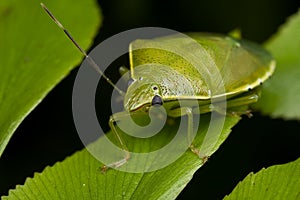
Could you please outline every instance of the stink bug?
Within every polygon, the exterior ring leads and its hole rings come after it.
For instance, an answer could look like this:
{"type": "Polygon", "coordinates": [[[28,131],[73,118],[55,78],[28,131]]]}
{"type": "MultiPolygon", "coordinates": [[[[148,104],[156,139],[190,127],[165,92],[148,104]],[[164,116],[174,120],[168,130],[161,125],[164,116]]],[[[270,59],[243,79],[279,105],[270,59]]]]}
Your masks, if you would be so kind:
{"type": "MultiPolygon", "coordinates": [[[[130,154],[126,146],[116,128],[115,123],[124,119],[131,115],[148,115],[150,108],[163,106],[168,116],[174,118],[183,116],[187,116],[188,120],[187,131],[187,137],[189,138],[193,129],[193,116],[214,111],[223,114],[239,114],[240,110],[238,108],[257,102],[259,95],[259,86],[271,76],[275,68],[275,61],[269,53],[257,44],[247,41],[238,39],[228,36],[218,34],[198,33],[193,33],[187,34],[192,38],[205,50],[206,55],[198,54],[196,58],[188,40],[180,35],[176,35],[166,36],[150,40],[137,40],[131,43],[130,48],[130,78],[128,82],[129,85],[126,93],[119,89],[99,68],[95,62],[78,44],[69,33],[44,5],[45,4],[41,4],[44,9],[86,58],[90,65],[94,67],[124,98],[124,107],[125,111],[121,112],[115,113],[110,117],[109,124],[116,137],[125,153],[125,157],[119,161],[107,165],[101,168],[104,172],[107,168],[116,168],[121,166],[129,160],[130,154]],[[162,46],[171,46],[175,48],[186,50],[185,54],[190,55],[194,59],[203,60],[214,63],[220,75],[215,77],[213,71],[205,64],[195,67],[188,61],[167,51],[161,49],[153,48],[153,44],[158,44],[162,46]],[[215,86],[214,91],[211,89],[206,76],[211,76],[215,86]],[[181,76],[181,75],[190,82],[188,88],[181,76]],[[227,101],[226,108],[222,107],[222,101],[227,101]],[[196,101],[197,105],[190,103],[190,99],[196,101]],[[182,108],[180,101],[186,102],[182,108]],[[148,63],[158,63],[160,64],[143,65],[148,63]],[[218,90],[222,83],[223,90],[218,90]],[[210,103],[215,99],[215,104],[210,103]]],[[[190,149],[199,156],[199,150],[195,148],[191,142],[190,149]]],[[[242,114],[249,112],[242,110],[242,114]]],[[[207,157],[201,158],[205,161],[207,157]]]]}

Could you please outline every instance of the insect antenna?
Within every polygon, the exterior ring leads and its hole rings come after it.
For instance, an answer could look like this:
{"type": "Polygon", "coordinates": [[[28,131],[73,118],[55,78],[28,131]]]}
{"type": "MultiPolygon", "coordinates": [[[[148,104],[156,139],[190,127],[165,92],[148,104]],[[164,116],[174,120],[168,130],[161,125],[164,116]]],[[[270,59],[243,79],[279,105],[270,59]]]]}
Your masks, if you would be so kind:
{"type": "Polygon", "coordinates": [[[116,89],[121,96],[125,96],[125,93],[114,84],[104,73],[96,63],[93,58],[90,57],[81,47],[75,40],[68,31],[64,27],[55,17],[46,6],[42,3],[40,4],[42,7],[54,22],[63,30],[66,35],[72,42],[77,48],[85,57],[90,65],[91,66],[102,76],[103,76],[106,81],[112,86],[116,89]]]}

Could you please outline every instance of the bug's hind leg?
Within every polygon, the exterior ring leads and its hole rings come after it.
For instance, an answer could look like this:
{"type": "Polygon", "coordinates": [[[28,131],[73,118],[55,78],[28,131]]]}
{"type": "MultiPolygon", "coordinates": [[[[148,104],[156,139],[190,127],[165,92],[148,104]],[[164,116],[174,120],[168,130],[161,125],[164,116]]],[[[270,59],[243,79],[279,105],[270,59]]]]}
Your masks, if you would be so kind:
{"type": "Polygon", "coordinates": [[[259,98],[260,94],[260,90],[256,89],[249,92],[242,94],[231,99],[228,99],[226,103],[224,101],[211,104],[207,107],[209,107],[211,112],[216,112],[222,115],[233,116],[247,115],[248,117],[252,117],[251,110],[249,109],[249,105],[257,102],[259,98]]]}
{"type": "Polygon", "coordinates": [[[252,114],[250,108],[249,110],[249,105],[257,102],[260,96],[260,91],[258,90],[254,90],[252,91],[242,95],[241,96],[227,101],[227,109],[228,107],[227,115],[235,116],[246,115],[249,117],[252,117],[252,114]]]}

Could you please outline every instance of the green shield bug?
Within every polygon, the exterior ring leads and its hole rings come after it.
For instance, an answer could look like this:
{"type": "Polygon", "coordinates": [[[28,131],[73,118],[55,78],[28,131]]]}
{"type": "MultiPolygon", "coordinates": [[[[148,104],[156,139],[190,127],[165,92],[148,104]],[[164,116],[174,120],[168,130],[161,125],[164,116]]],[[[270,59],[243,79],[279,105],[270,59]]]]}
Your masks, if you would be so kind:
{"type": "MultiPolygon", "coordinates": [[[[268,52],[258,45],[249,41],[237,39],[232,37],[218,34],[198,33],[191,33],[187,35],[192,38],[205,50],[207,56],[201,56],[194,58],[194,49],[190,47],[190,43],[179,35],[166,36],[149,40],[137,40],[131,43],[130,47],[130,77],[126,93],[119,89],[99,68],[95,62],[78,44],[69,33],[44,5],[45,4],[41,4],[44,9],[69,38],[85,57],[89,64],[97,70],[106,80],[110,84],[124,97],[124,107],[125,111],[115,113],[110,117],[109,124],[112,130],[125,153],[124,158],[116,162],[103,166],[101,171],[105,171],[109,168],[118,168],[124,164],[129,160],[131,155],[116,128],[116,122],[121,121],[131,115],[147,115],[152,107],[164,107],[168,116],[174,118],[183,116],[187,116],[188,120],[187,129],[187,139],[192,135],[194,116],[214,111],[223,114],[246,114],[249,112],[238,108],[257,102],[259,95],[259,86],[270,77],[275,69],[275,61],[268,52]],[[162,46],[169,46],[184,50],[186,54],[194,59],[205,60],[214,63],[220,75],[219,78],[211,78],[215,85],[214,91],[211,90],[210,86],[207,82],[207,76],[214,76],[214,73],[207,69],[205,64],[200,66],[196,69],[190,62],[171,52],[166,51],[162,49],[154,48],[152,44],[158,44],[162,46]],[[190,84],[188,88],[184,80],[181,80],[179,74],[184,75],[190,84]],[[224,90],[219,90],[218,83],[222,83],[224,90]],[[226,108],[222,107],[222,101],[226,101],[226,108]],[[197,105],[188,102],[196,99],[197,105]],[[187,103],[182,107],[179,101],[183,101],[187,103]],[[159,63],[157,64],[146,65],[149,63],[159,63]],[[216,103],[212,104],[214,98],[216,103]],[[203,71],[206,73],[198,73],[203,71]]],[[[196,154],[200,156],[199,150],[195,148],[191,141],[190,149],[196,154]]],[[[207,158],[202,157],[203,161],[207,158]]]]}

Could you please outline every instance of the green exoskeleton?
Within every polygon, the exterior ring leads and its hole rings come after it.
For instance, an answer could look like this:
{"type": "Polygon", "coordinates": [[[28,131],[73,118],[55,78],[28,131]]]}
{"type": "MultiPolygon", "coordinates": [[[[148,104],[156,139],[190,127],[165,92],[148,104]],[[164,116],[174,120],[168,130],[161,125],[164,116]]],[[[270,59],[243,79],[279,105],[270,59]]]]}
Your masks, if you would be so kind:
{"type": "MultiPolygon", "coordinates": [[[[104,171],[108,168],[116,168],[121,166],[127,162],[130,158],[130,154],[126,146],[116,128],[115,123],[129,116],[129,114],[148,114],[151,106],[163,106],[168,116],[174,118],[186,115],[188,118],[187,137],[192,134],[190,132],[193,128],[193,116],[201,114],[215,111],[223,114],[248,114],[247,110],[241,113],[238,108],[257,102],[259,95],[259,86],[271,76],[275,68],[275,62],[271,55],[260,46],[250,42],[223,35],[202,33],[192,33],[188,35],[202,46],[208,54],[210,59],[215,63],[222,80],[215,80],[222,82],[224,89],[222,93],[218,93],[212,92],[203,74],[199,73],[192,64],[180,57],[161,49],[151,48],[140,48],[134,51],[130,50],[130,74],[129,85],[126,93],[116,87],[106,75],[102,72],[94,61],[78,44],[69,33],[42,3],[44,9],[56,23],[66,34],[85,57],[91,66],[93,66],[124,98],[124,112],[115,113],[110,117],[109,124],[113,132],[116,136],[119,142],[121,147],[126,153],[123,159],[105,166],[101,169],[104,171]],[[212,99],[223,98],[227,101],[226,108],[211,103],[212,99]],[[178,78],[178,74],[184,75],[188,80],[192,89],[192,93],[187,88],[186,84],[178,78]],[[194,108],[194,104],[186,104],[183,108],[178,101],[182,101],[188,102],[190,100],[197,100],[197,109],[194,108]],[[143,67],[136,67],[148,63],[159,63],[159,65],[146,65],[143,67]]],[[[189,43],[185,42],[185,39],[178,36],[172,35],[150,40],[139,40],[132,42],[129,49],[136,49],[133,47],[149,47],[153,43],[159,42],[162,46],[165,44],[175,44],[178,49],[187,49],[189,43]]],[[[199,156],[199,150],[194,147],[192,142],[189,148],[199,156]]],[[[198,66],[201,71],[205,66],[198,66]]],[[[192,49],[191,51],[186,54],[193,54],[192,49]]]]}

